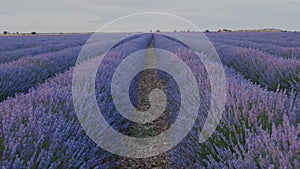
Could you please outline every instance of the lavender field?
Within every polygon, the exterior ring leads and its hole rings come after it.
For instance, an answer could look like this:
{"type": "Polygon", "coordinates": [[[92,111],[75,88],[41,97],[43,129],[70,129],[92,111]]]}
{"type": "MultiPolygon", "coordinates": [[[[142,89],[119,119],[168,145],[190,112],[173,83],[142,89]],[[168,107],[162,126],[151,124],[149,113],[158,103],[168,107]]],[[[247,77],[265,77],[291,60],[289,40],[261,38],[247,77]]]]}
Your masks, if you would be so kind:
{"type": "MultiPolygon", "coordinates": [[[[1,168],[117,168],[271,168],[300,168],[300,33],[294,32],[212,32],[205,34],[214,46],[223,64],[226,76],[226,101],[225,110],[217,129],[207,141],[199,144],[199,132],[202,128],[207,115],[211,95],[209,79],[204,65],[199,63],[195,54],[191,49],[180,41],[159,33],[146,33],[132,36],[114,45],[108,52],[104,46],[113,43],[115,39],[123,37],[125,33],[110,33],[102,35],[100,40],[86,43],[92,34],[16,36],[0,36],[0,164],[1,168]],[[164,114],[150,126],[140,126],[120,115],[116,109],[112,100],[110,84],[116,68],[128,55],[143,49],[156,48],[168,51],[178,56],[183,62],[187,64],[198,78],[201,102],[196,123],[188,134],[180,143],[170,150],[156,157],[151,157],[143,159],[131,159],[113,154],[103,149],[91,140],[82,127],[76,115],[72,95],[72,84],[74,67],[84,45],[91,48],[98,48],[97,53],[91,53],[93,57],[83,62],[80,69],[84,71],[95,65],[95,60],[99,56],[104,56],[102,67],[98,69],[96,80],[96,92],[97,102],[109,124],[120,133],[133,137],[150,137],[170,127],[178,115],[180,98],[178,86],[170,76],[163,72],[149,70],[151,78],[142,73],[136,76],[130,85],[129,92],[132,103],[141,110],[146,110],[150,100],[146,98],[146,106],[138,106],[140,101],[138,88],[142,88],[139,83],[144,78],[146,85],[152,89],[156,87],[161,89],[167,96],[168,103],[164,114]]],[[[171,34],[175,34],[186,37],[192,40],[196,38],[197,32],[180,32],[171,34]]]]}

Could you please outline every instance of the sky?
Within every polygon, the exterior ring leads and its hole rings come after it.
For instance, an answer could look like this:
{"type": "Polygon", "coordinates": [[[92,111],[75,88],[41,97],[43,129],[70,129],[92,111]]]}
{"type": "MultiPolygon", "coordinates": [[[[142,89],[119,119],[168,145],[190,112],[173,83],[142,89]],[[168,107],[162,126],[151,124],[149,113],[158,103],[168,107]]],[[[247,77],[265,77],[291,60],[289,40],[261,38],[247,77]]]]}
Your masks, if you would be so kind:
{"type": "MultiPolygon", "coordinates": [[[[201,30],[216,30],[225,28],[235,30],[244,29],[274,28],[293,31],[295,30],[300,31],[300,0],[204,0],[152,0],[148,1],[140,0],[1,0],[0,11],[0,32],[6,30],[10,32],[29,32],[33,31],[42,32],[92,32],[96,31],[102,26],[120,17],[134,13],[141,12],[158,12],[169,13],[184,18],[194,24],[201,30]]],[[[159,19],[162,17],[156,16],[157,20],[151,19],[150,20],[130,18],[129,21],[125,22],[121,25],[115,24],[120,31],[123,29],[133,30],[137,27],[141,29],[160,29],[164,26],[167,26],[162,29],[185,29],[188,27],[178,23],[177,27],[171,24],[168,19],[159,19]],[[148,26],[145,22],[155,22],[155,26],[148,26]],[[140,27],[137,25],[144,25],[140,27]]]]}

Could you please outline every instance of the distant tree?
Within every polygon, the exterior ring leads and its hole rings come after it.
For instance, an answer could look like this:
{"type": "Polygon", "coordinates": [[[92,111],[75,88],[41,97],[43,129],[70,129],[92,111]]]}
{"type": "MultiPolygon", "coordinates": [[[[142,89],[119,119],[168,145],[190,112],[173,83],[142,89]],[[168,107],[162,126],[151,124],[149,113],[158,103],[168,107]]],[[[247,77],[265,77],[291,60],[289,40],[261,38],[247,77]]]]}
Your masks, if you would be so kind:
{"type": "Polygon", "coordinates": [[[156,29],[156,32],[160,32],[159,28],[157,31],[156,29]]]}
{"type": "Polygon", "coordinates": [[[35,32],[31,32],[32,35],[35,35],[37,33],[35,32]]]}
{"type": "Polygon", "coordinates": [[[174,30],[174,32],[177,32],[177,30],[174,30]]]}
{"type": "Polygon", "coordinates": [[[205,30],[205,32],[211,32],[209,30],[205,30]]]}
{"type": "Polygon", "coordinates": [[[8,31],[4,31],[3,34],[6,34],[4,35],[8,34],[8,31]]]}
{"type": "Polygon", "coordinates": [[[221,32],[221,29],[219,29],[218,32],[221,32]]]}
{"type": "Polygon", "coordinates": [[[152,33],[152,30],[150,30],[150,33],[152,33]]]}
{"type": "Polygon", "coordinates": [[[223,32],[231,32],[231,30],[227,29],[223,29],[223,32]]]}
{"type": "Polygon", "coordinates": [[[16,32],[16,34],[19,34],[19,32],[16,32]]]}
{"type": "Polygon", "coordinates": [[[189,28],[187,31],[188,32],[190,32],[189,28]]]}

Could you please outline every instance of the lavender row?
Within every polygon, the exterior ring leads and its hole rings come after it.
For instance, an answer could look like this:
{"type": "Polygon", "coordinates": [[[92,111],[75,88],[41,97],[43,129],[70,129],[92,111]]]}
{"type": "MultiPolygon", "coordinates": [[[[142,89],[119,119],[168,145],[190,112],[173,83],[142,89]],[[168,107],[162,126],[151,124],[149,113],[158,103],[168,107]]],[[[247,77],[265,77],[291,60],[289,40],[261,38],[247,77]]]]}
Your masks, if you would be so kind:
{"type": "Polygon", "coordinates": [[[240,72],[244,75],[244,77],[269,89],[269,90],[276,91],[278,88],[283,90],[300,92],[300,60],[291,59],[275,58],[268,55],[260,51],[252,49],[238,47],[234,47],[225,45],[221,45],[219,46],[215,46],[224,64],[240,72]]]}
{"type": "MultiPolygon", "coordinates": [[[[26,39],[24,43],[36,43],[36,45],[28,48],[24,47],[11,51],[1,51],[0,54],[0,63],[4,63],[16,60],[23,57],[32,57],[39,54],[55,52],[66,48],[80,46],[84,45],[86,41],[90,36],[91,35],[72,35],[74,36],[68,35],[70,36],[58,36],[48,37],[48,39],[43,36],[32,36],[31,39],[26,39]]],[[[9,45],[11,45],[9,43],[5,42],[4,41],[4,46],[9,45]]]]}
{"type": "Polygon", "coordinates": [[[6,52],[29,48],[40,46],[42,44],[47,46],[47,42],[54,43],[52,44],[59,43],[64,43],[72,41],[83,40],[87,40],[90,36],[90,34],[77,34],[75,35],[46,35],[26,36],[1,36],[0,40],[1,44],[3,44],[0,48],[1,53],[2,52],[6,52]]]}
{"type": "Polygon", "coordinates": [[[285,58],[294,58],[299,59],[300,57],[300,47],[284,47],[272,44],[266,43],[259,43],[251,41],[247,39],[239,38],[241,39],[233,39],[229,37],[223,38],[225,37],[219,36],[208,36],[213,43],[223,43],[223,44],[235,46],[240,47],[249,48],[261,50],[261,51],[266,52],[275,56],[277,56],[285,58]]]}
{"type": "MultiPolygon", "coordinates": [[[[246,80],[241,75],[230,69],[226,69],[227,79],[227,85],[228,87],[226,109],[219,125],[217,129],[209,140],[202,144],[198,142],[198,135],[201,130],[200,126],[194,128],[183,142],[181,142],[175,150],[170,152],[172,156],[172,161],[178,161],[177,167],[185,166],[187,168],[201,167],[214,168],[300,168],[299,158],[300,142],[299,136],[300,122],[299,114],[300,110],[299,104],[300,99],[293,95],[289,98],[286,93],[280,92],[272,93],[253,84],[246,80]]],[[[198,122],[203,123],[204,116],[199,115],[198,122]]]]}
{"type": "Polygon", "coordinates": [[[235,40],[239,41],[244,40],[255,43],[262,44],[267,44],[274,45],[282,47],[300,47],[300,43],[299,39],[300,35],[298,32],[285,32],[279,33],[281,32],[275,33],[271,33],[245,32],[243,33],[236,32],[232,33],[211,33],[205,34],[210,38],[215,38],[222,39],[235,40]]]}
{"type": "MultiPolygon", "coordinates": [[[[19,94],[16,98],[7,100],[0,103],[1,121],[0,139],[2,143],[0,150],[4,150],[0,154],[2,166],[6,168],[85,168],[104,168],[115,165],[113,160],[115,156],[105,151],[99,147],[86,135],[78,121],[74,109],[71,91],[73,70],[72,69],[44,83],[36,89],[32,89],[30,93],[26,94],[19,94]]],[[[115,46],[108,55],[109,60],[114,58],[123,57],[128,52],[127,48],[132,52],[146,47],[148,40],[150,43],[151,36],[144,37],[142,36],[131,40],[119,46],[115,46]]],[[[99,57],[96,57],[78,66],[88,70],[93,65],[98,64],[94,61],[99,57]]],[[[118,122],[117,117],[111,117],[114,121],[118,122]]],[[[111,73],[108,69],[107,73],[111,73]]]]}
{"type": "Polygon", "coordinates": [[[33,90],[27,95],[22,94],[14,99],[10,99],[0,104],[2,128],[1,137],[2,142],[0,155],[1,159],[1,166],[5,168],[88,168],[99,166],[106,166],[104,160],[112,155],[96,146],[95,143],[86,136],[77,119],[72,103],[71,90],[72,70],[65,73],[54,78],[41,85],[37,90],[33,90]]]}
{"type": "Polygon", "coordinates": [[[26,57],[21,59],[17,61],[2,65],[0,65],[0,73],[1,71],[0,77],[1,81],[0,82],[0,100],[3,100],[9,96],[13,96],[17,93],[26,92],[32,87],[36,86],[43,82],[50,77],[53,77],[56,73],[60,73],[72,66],[74,66],[78,55],[82,47],[75,47],[67,49],[60,51],[47,54],[43,54],[35,57],[26,57]]]}
{"type": "MultiPolygon", "coordinates": [[[[10,96],[14,96],[16,93],[27,92],[31,87],[35,87],[49,78],[55,76],[55,74],[63,72],[74,65],[80,52],[82,48],[80,45],[79,47],[72,47],[56,52],[49,53],[38,55],[34,57],[25,57],[13,62],[6,63],[0,65],[0,101],[1,101],[10,96]]],[[[93,46],[93,48],[97,47],[97,51],[92,56],[97,56],[105,52],[106,48],[105,43],[110,44],[112,39],[120,37],[119,35],[101,35],[96,41],[88,43],[85,47],[93,46]]]]}
{"type": "Polygon", "coordinates": [[[0,41],[2,45],[0,46],[0,50],[1,52],[5,52],[12,51],[20,49],[34,47],[38,46],[42,43],[44,42],[56,40],[57,38],[58,37],[64,37],[66,36],[1,36],[0,41]]]}
{"type": "MultiPolygon", "coordinates": [[[[221,123],[211,138],[205,143],[201,145],[198,141],[198,135],[206,117],[206,114],[200,111],[207,108],[205,105],[201,107],[195,127],[190,133],[175,149],[168,152],[171,158],[170,160],[173,167],[196,168],[208,167],[209,168],[285,168],[299,168],[300,164],[298,160],[300,147],[300,140],[298,136],[300,133],[300,118],[299,114],[300,110],[300,99],[292,93],[289,97],[285,92],[271,92],[258,86],[253,84],[249,81],[244,79],[242,75],[231,69],[225,67],[227,78],[227,97],[226,108],[221,123]]],[[[195,64],[195,60],[191,59],[193,54],[189,49],[185,49],[179,42],[173,41],[163,36],[156,36],[156,46],[163,46],[165,50],[168,50],[180,57],[185,57],[184,61],[189,65],[195,64]],[[177,49],[181,46],[180,50],[177,49]]],[[[196,66],[196,73],[205,74],[205,72],[201,66],[196,66]]]]}

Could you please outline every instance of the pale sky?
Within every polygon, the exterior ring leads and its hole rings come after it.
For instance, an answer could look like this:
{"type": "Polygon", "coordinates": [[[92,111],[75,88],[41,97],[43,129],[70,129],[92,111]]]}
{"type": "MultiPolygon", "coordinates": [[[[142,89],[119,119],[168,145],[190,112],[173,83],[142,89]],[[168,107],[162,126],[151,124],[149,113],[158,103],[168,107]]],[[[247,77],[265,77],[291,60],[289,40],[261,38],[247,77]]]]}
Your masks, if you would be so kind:
{"type": "MultiPolygon", "coordinates": [[[[268,28],[275,28],[287,30],[295,30],[300,31],[300,0],[205,0],[150,0],[146,1],[140,0],[1,0],[0,9],[0,31],[8,30],[10,32],[28,32],[32,31],[43,32],[80,32],[95,31],[105,24],[113,20],[128,14],[139,12],[161,12],[173,14],[184,18],[196,25],[202,30],[208,29],[215,30],[226,28],[231,29],[245,29],[268,28]]],[[[158,20],[156,25],[167,25],[167,22],[158,20]]]]}

